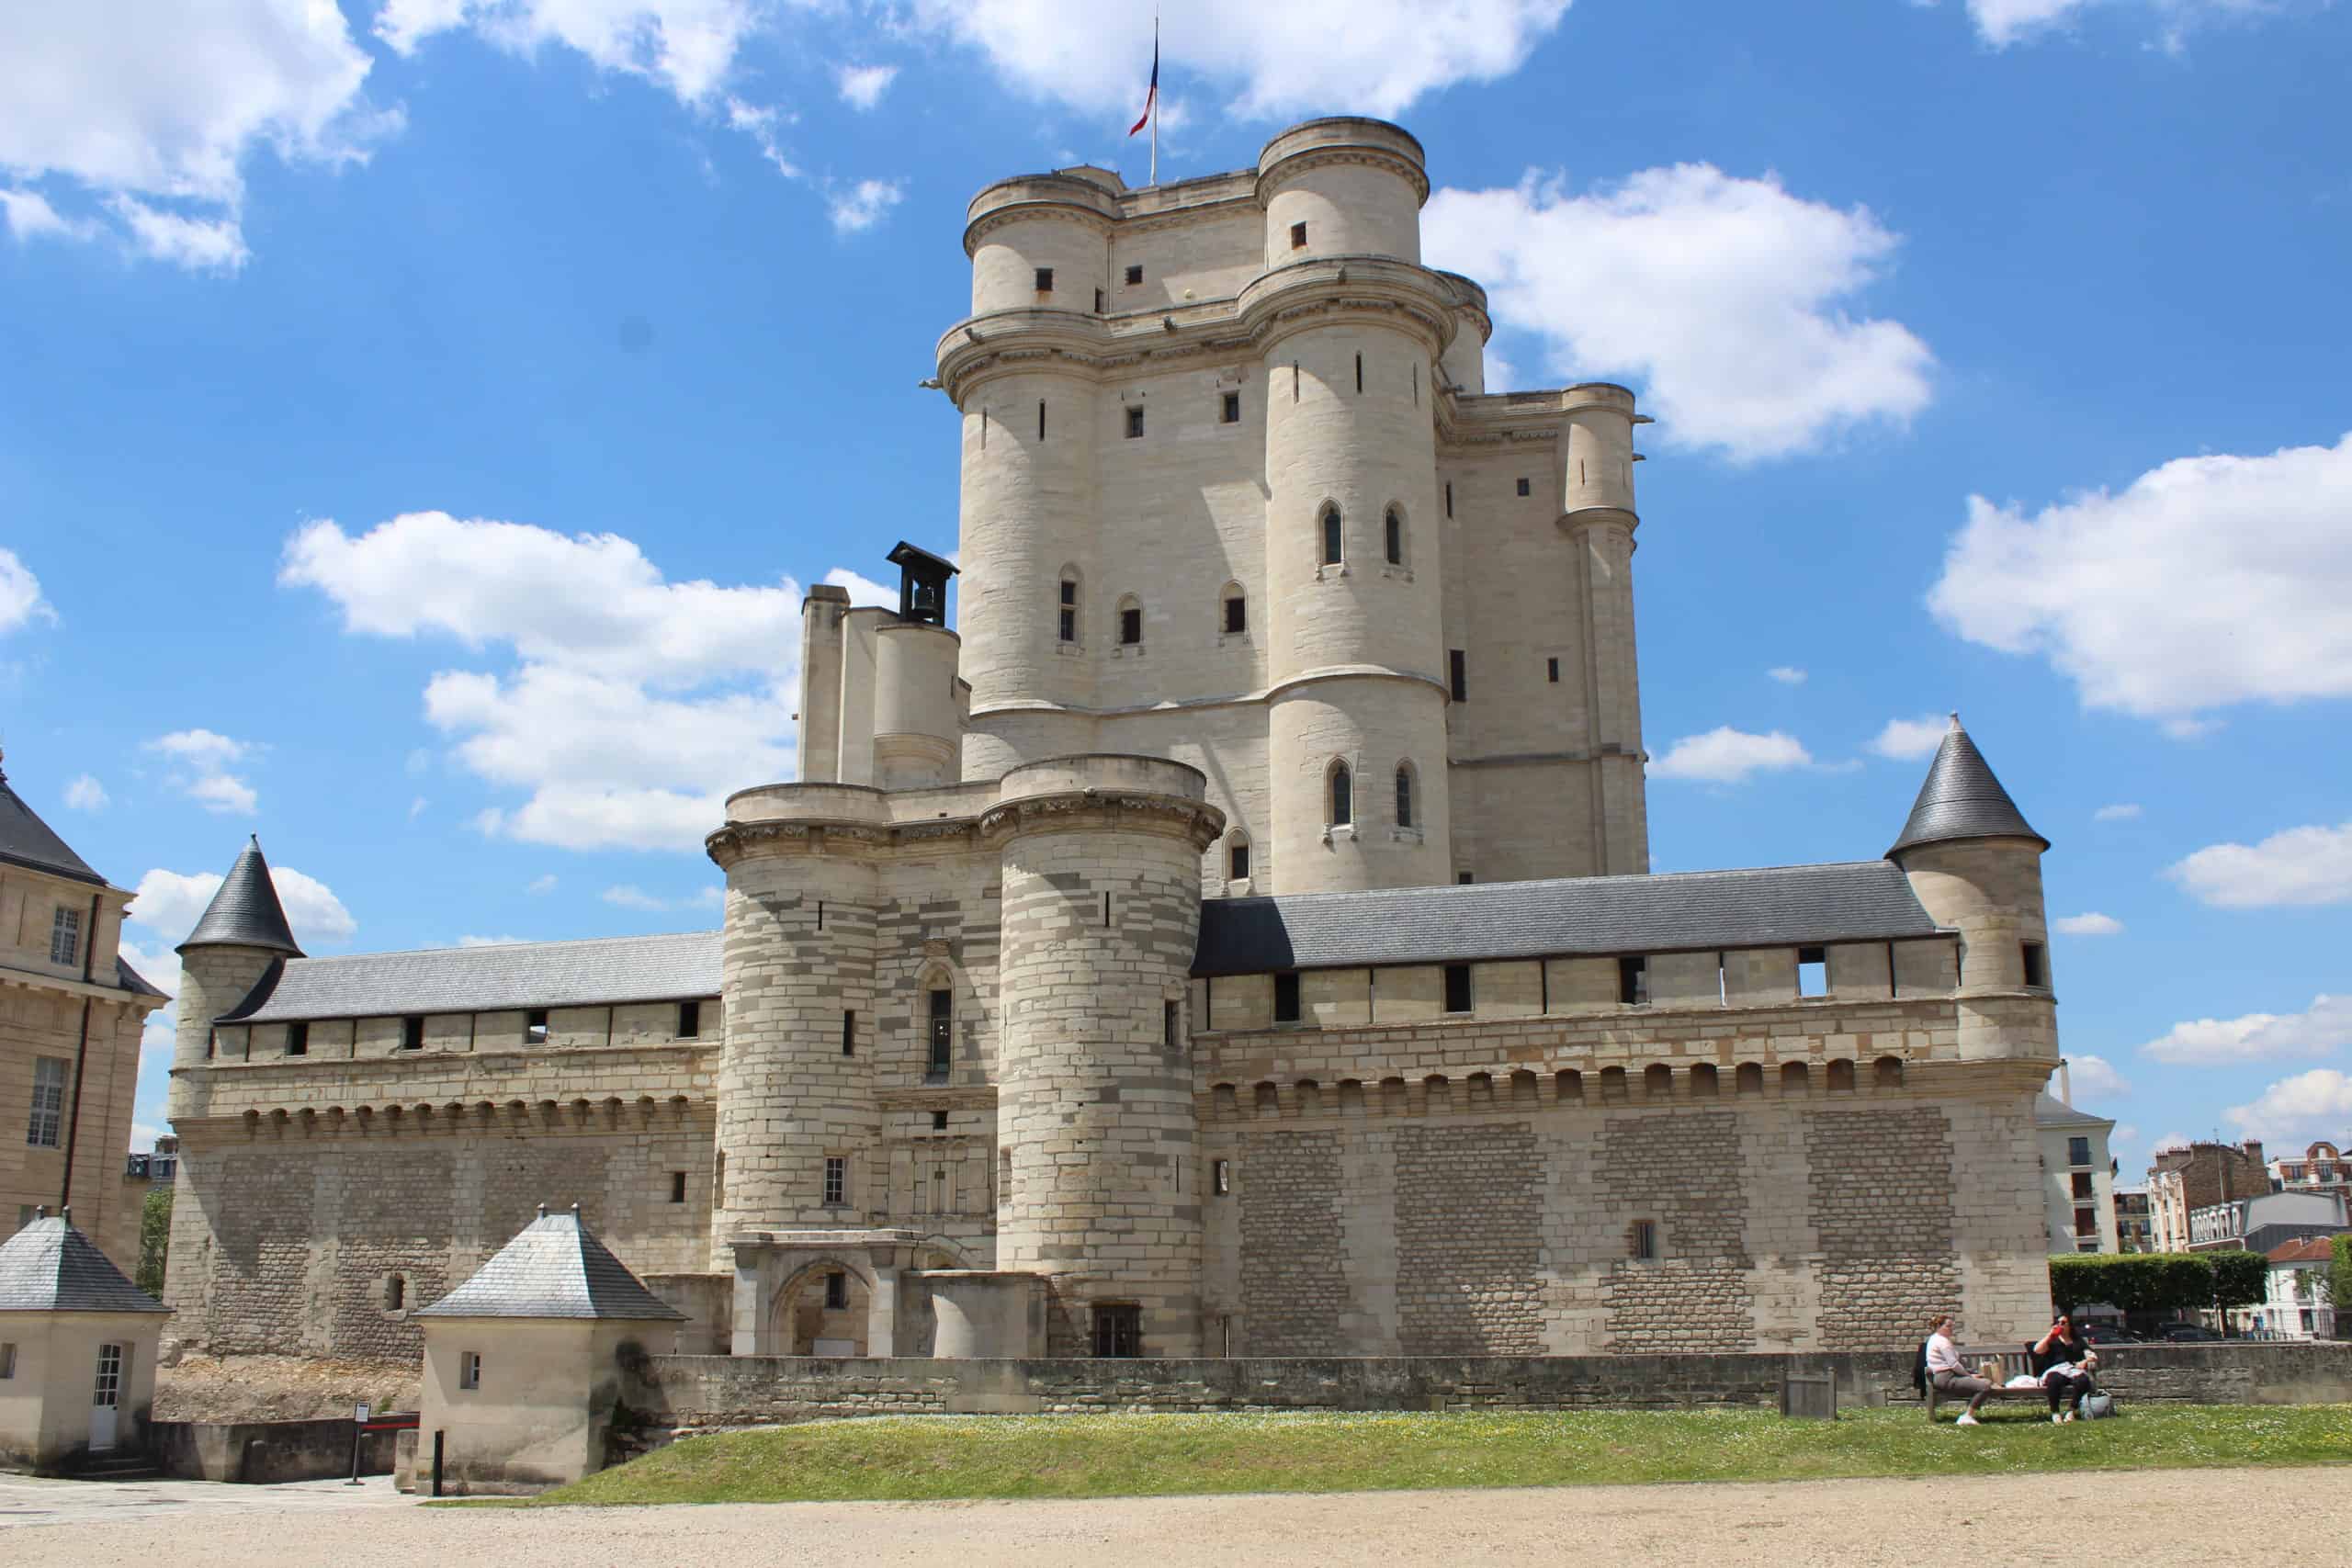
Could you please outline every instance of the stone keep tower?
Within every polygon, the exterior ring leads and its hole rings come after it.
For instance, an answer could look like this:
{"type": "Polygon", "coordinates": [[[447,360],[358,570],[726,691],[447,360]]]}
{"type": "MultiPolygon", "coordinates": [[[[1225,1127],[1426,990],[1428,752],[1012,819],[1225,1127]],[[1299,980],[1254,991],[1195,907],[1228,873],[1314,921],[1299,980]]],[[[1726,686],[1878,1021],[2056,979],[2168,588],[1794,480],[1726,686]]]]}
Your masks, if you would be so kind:
{"type": "Polygon", "coordinates": [[[940,383],[962,412],[961,678],[969,691],[960,776],[992,781],[1022,763],[1091,751],[1160,755],[1201,767],[1231,829],[1200,868],[1211,894],[1335,890],[1645,871],[1648,858],[1631,598],[1634,399],[1613,385],[1487,396],[1480,356],[1490,324],[1476,284],[1421,265],[1418,214],[1430,189],[1419,142],[1385,121],[1338,118],[1296,126],[1268,141],[1255,168],[1138,190],[1091,166],[1007,180],[980,192],[968,209],[973,312],[940,341],[940,383]]]}
{"type": "Polygon", "coordinates": [[[304,956],[291,932],[256,836],[242,850],[198,923],[177,950],[182,959],[182,981],[176,1006],[175,1066],[169,1095],[168,1112],[175,1122],[201,1116],[205,1108],[197,1101],[200,1078],[187,1071],[205,1067],[215,1019],[230,1014],[255,989],[276,963],[304,956]]]}

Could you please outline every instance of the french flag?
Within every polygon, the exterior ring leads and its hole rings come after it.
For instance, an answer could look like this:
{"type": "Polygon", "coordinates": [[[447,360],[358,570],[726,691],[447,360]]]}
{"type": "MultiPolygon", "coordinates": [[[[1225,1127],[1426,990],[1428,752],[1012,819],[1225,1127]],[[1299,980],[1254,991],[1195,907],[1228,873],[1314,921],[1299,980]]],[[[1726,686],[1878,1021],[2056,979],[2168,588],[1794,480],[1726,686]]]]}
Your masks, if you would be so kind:
{"type": "Polygon", "coordinates": [[[1153,61],[1146,103],[1142,114],[1130,130],[1130,137],[1138,133],[1150,122],[1155,112],[1159,62],[1159,53],[1157,19],[1155,22],[1155,39],[1153,61]]]}

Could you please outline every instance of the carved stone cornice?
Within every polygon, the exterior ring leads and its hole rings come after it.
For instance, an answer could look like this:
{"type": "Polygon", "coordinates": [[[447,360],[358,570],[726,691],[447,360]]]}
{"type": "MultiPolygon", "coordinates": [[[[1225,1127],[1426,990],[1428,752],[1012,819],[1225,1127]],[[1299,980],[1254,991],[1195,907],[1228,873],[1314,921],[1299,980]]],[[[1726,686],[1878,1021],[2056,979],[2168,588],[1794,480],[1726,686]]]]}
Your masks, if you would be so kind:
{"type": "Polygon", "coordinates": [[[1334,166],[1370,166],[1404,177],[1416,190],[1417,203],[1426,203],[1431,187],[1423,166],[1400,152],[1363,145],[1310,148],[1281,157],[1272,167],[1261,172],[1257,186],[1258,205],[1265,207],[1272,194],[1297,175],[1313,169],[1334,166]]]}
{"type": "Polygon", "coordinates": [[[1143,832],[1190,839],[1196,853],[1204,852],[1225,830],[1225,814],[1206,803],[1159,793],[1095,788],[1025,796],[1001,804],[983,813],[979,820],[983,835],[1009,837],[1037,830],[1096,830],[1114,832],[1143,832]]]}

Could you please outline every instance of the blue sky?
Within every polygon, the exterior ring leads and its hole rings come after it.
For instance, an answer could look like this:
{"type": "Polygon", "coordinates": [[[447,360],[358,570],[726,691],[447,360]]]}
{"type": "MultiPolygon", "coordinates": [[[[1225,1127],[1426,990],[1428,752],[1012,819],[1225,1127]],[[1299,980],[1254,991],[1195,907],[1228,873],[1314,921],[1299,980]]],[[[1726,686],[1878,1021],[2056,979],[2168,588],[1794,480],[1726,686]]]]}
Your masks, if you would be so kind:
{"type": "MultiPolygon", "coordinates": [[[[1149,8],[1099,0],[222,0],[199,22],[160,0],[0,12],[0,722],[10,779],[94,864],[141,896],[130,937],[155,977],[247,831],[259,831],[311,952],[707,927],[718,878],[697,847],[725,790],[790,774],[801,586],[877,576],[893,540],[955,546],[955,415],[918,382],[969,295],[959,234],[968,195],[1000,175],[1090,159],[1144,178],[1144,141],[1126,141],[1149,57],[1149,8]]],[[[2167,1135],[2351,1136],[2352,698],[2352,9],[2317,0],[1871,0],[1790,8],[1694,0],[1456,0],[1442,33],[1408,0],[1195,0],[1165,7],[1163,175],[1242,167],[1283,123],[1330,111],[1398,118],[1430,149],[1430,259],[1481,276],[1498,306],[1490,385],[1623,379],[1649,410],[1636,581],[1656,864],[1668,869],[1872,856],[1900,826],[1943,713],[1955,707],[2043,833],[2063,1034],[2080,1102],[2116,1117],[2127,1173],[2167,1135]]],[[[164,1057],[150,1050],[139,1119],[160,1126],[164,1057]]]]}

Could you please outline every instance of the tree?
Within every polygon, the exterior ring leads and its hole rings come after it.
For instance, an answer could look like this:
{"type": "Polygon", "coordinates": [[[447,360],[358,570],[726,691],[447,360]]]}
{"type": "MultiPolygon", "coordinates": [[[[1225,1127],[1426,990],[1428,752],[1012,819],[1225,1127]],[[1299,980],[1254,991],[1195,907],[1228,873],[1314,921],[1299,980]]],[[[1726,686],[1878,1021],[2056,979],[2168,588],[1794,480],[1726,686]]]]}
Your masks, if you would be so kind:
{"type": "Polygon", "coordinates": [[[2223,1310],[2254,1305],[2265,1300],[2268,1262],[2262,1254],[2235,1249],[2212,1251],[2202,1255],[2212,1267],[2212,1305],[2223,1310]]]}
{"type": "Polygon", "coordinates": [[[164,1288],[175,1189],[168,1184],[151,1188],[143,1202],[135,1282],[143,1290],[160,1298],[164,1288]]]}
{"type": "MultiPolygon", "coordinates": [[[[2328,1279],[2330,1299],[2337,1314],[2352,1314],[2352,1235],[2338,1235],[2332,1239],[2332,1259],[2328,1279]]],[[[2346,1333],[2345,1326],[2339,1326],[2339,1337],[2346,1333]]]]}
{"type": "Polygon", "coordinates": [[[2070,1311],[2087,1303],[2108,1303],[2129,1315],[2158,1314],[2208,1305],[2215,1296],[2215,1278],[2210,1254],[2059,1255],[2050,1258],[2051,1294],[2061,1310],[2070,1311]]]}

